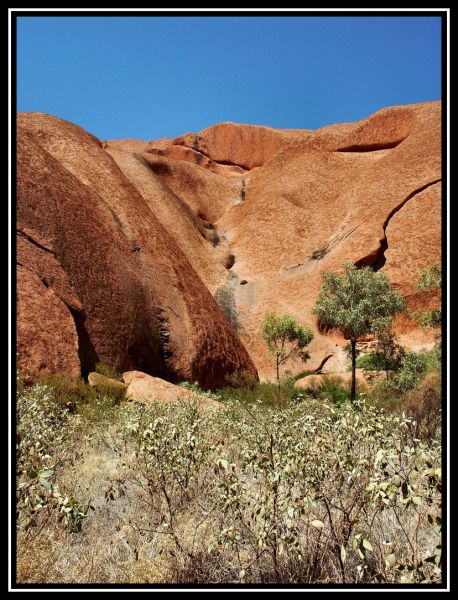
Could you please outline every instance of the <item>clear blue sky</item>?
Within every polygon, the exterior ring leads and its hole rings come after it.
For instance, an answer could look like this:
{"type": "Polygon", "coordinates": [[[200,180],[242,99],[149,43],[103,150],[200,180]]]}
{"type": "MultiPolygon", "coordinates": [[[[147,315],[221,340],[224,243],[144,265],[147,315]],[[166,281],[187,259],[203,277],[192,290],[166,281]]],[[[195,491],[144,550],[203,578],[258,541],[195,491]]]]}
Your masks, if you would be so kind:
{"type": "Polygon", "coordinates": [[[313,17],[308,15],[300,17],[158,17],[18,17],[17,93],[18,111],[43,111],[74,122],[102,139],[134,137],[147,140],[200,130],[220,121],[260,124],[281,128],[316,128],[332,123],[358,120],[385,106],[441,99],[441,23],[439,17],[313,17]]]}

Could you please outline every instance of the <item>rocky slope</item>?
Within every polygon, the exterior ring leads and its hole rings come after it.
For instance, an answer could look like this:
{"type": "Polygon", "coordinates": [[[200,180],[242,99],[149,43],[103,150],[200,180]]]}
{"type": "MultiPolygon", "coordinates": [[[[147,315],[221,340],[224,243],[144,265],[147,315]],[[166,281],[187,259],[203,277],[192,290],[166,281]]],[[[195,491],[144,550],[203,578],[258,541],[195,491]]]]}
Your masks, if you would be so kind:
{"type": "MultiPolygon", "coordinates": [[[[171,379],[197,379],[208,388],[222,384],[225,373],[244,367],[265,377],[273,376],[272,366],[259,331],[266,311],[287,312],[317,329],[310,312],[320,288],[322,270],[338,269],[345,260],[383,270],[407,299],[410,308],[417,310],[434,303],[434,294],[414,290],[419,268],[441,259],[441,104],[433,102],[386,108],[359,122],[333,125],[317,130],[276,130],[266,127],[221,123],[198,133],[148,142],[132,139],[102,142],[70,123],[37,112],[18,115],[18,347],[20,364],[33,372],[90,370],[95,360],[107,363],[120,370],[136,369],[171,379]]],[[[317,366],[329,354],[328,370],[339,370],[346,360],[341,347],[347,343],[335,334],[323,336],[316,332],[308,368],[317,366]]],[[[402,316],[396,325],[404,343],[413,347],[431,343],[432,333],[419,331],[411,320],[402,316]]]]}
{"type": "Polygon", "coordinates": [[[34,375],[60,371],[88,373],[100,361],[119,371],[137,369],[173,380],[197,380],[205,387],[224,384],[225,373],[240,369],[256,370],[242,344],[186,256],[148,202],[124,175],[100,142],[77,126],[44,114],[21,114],[18,120],[17,184],[18,276],[18,366],[34,375]]]}

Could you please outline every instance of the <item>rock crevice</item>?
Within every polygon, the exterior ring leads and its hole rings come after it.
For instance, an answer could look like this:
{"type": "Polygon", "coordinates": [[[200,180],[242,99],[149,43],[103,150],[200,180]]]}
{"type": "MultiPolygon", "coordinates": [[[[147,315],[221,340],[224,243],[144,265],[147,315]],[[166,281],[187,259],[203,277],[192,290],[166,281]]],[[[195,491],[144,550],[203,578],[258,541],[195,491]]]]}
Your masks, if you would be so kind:
{"type": "Polygon", "coordinates": [[[379,247],[369,254],[355,262],[355,267],[370,266],[375,271],[377,271],[384,267],[386,263],[386,258],[385,254],[388,249],[388,242],[386,232],[388,226],[391,220],[407,203],[410,200],[428,188],[440,182],[442,178],[438,178],[416,189],[412,192],[398,205],[390,211],[383,224],[383,232],[384,236],[379,243],[379,247]]]}
{"type": "Polygon", "coordinates": [[[403,142],[405,138],[395,141],[383,143],[369,144],[357,144],[337,149],[336,152],[362,153],[371,152],[377,152],[381,150],[393,149],[403,142]]]}

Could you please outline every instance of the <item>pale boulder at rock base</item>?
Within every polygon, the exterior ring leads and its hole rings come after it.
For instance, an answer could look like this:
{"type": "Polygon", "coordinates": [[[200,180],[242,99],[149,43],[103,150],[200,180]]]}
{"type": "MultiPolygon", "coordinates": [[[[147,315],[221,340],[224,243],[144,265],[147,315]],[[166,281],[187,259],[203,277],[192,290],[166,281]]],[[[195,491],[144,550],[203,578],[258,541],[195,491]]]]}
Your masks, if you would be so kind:
{"type": "Polygon", "coordinates": [[[175,403],[194,403],[197,405],[208,407],[220,408],[222,404],[214,400],[205,397],[186,389],[163,380],[138,371],[130,371],[123,374],[122,378],[127,387],[126,394],[126,399],[130,400],[134,400],[146,403],[156,402],[175,403]]]}

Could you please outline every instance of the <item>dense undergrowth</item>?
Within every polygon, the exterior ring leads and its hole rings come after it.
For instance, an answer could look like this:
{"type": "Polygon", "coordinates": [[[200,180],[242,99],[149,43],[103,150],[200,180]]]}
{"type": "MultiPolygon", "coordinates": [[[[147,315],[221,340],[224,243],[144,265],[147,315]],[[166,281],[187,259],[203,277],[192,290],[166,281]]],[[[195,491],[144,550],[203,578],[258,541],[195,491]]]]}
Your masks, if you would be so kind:
{"type": "Polygon", "coordinates": [[[17,403],[17,576],[19,582],[88,583],[437,583],[441,581],[441,527],[440,350],[412,355],[396,374],[369,390],[362,390],[352,405],[348,388],[331,377],[307,393],[294,388],[294,379],[277,384],[257,384],[241,373],[235,385],[209,396],[222,402],[223,408],[203,408],[196,400],[181,405],[122,403],[116,392],[98,391],[79,381],[60,378],[27,386],[19,385],[17,403]]]}

